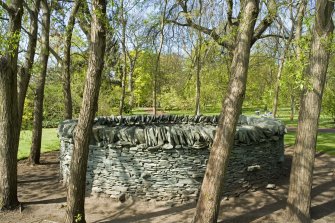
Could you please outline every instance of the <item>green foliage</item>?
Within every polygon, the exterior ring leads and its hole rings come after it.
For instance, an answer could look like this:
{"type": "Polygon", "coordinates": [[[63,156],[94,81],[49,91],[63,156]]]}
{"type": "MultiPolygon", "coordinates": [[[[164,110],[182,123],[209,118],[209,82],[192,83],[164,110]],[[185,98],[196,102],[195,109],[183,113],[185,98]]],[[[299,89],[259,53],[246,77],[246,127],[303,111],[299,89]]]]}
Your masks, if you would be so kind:
{"type": "Polygon", "coordinates": [[[322,104],[322,112],[330,116],[333,120],[333,125],[335,128],[335,59],[333,56],[330,61],[328,71],[327,79],[324,92],[322,104]]]}
{"type": "Polygon", "coordinates": [[[6,55],[4,54],[13,55],[17,49],[19,45],[19,41],[21,36],[20,32],[16,32],[14,33],[5,33],[0,35],[0,55],[6,55]]]}

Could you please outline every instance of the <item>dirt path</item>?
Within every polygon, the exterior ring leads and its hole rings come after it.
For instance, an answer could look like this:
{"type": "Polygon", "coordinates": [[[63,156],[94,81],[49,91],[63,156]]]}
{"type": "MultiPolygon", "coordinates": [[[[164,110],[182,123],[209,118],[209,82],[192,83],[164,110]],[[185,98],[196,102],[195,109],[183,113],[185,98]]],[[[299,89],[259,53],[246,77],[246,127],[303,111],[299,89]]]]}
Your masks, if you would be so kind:
{"type": "MultiPolygon", "coordinates": [[[[35,166],[30,166],[24,161],[20,161],[18,168],[19,180],[19,186],[18,190],[20,202],[23,202],[23,210],[14,212],[0,213],[0,223],[33,223],[41,222],[45,223],[58,222],[62,222],[65,212],[66,190],[58,180],[58,166],[57,159],[58,153],[53,153],[47,153],[42,155],[42,161],[43,165],[35,166]]],[[[177,223],[190,222],[194,211],[195,204],[182,204],[174,206],[167,203],[135,201],[131,199],[122,204],[107,198],[98,198],[90,197],[86,199],[86,216],[87,222],[104,223],[128,223],[132,222],[151,223],[177,223]]],[[[222,201],[220,218],[219,222],[226,222],[228,223],[241,222],[245,223],[250,222],[256,223],[265,222],[282,222],[282,214],[285,207],[286,196],[288,187],[288,179],[291,160],[291,148],[287,148],[285,166],[283,170],[283,177],[270,183],[274,183],[278,186],[276,190],[268,190],[262,189],[254,192],[250,192],[243,194],[238,197],[233,197],[222,201]]],[[[316,158],[314,178],[312,208],[312,217],[316,223],[335,222],[335,158],[326,154],[318,153],[316,158]]]]}

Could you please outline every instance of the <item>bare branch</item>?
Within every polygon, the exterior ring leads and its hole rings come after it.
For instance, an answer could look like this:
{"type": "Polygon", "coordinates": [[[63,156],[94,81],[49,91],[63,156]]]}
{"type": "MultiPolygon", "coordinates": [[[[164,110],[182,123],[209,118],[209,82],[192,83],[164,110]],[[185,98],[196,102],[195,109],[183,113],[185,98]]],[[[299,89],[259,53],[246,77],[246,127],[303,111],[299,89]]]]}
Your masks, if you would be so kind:
{"type": "Polygon", "coordinates": [[[265,17],[259,24],[256,28],[254,32],[252,43],[253,44],[255,43],[257,39],[259,39],[264,32],[272,23],[277,15],[277,8],[278,8],[275,0],[269,0],[268,3],[267,7],[268,9],[268,13],[265,17]]]}

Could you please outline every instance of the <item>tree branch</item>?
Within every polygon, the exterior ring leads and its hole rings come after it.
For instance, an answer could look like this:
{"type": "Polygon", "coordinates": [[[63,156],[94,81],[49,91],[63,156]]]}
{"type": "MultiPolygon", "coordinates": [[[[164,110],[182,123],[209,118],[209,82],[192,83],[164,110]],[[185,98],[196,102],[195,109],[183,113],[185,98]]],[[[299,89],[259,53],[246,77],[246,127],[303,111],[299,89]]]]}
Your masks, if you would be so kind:
{"type": "Polygon", "coordinates": [[[26,1],[23,1],[23,5],[26,9],[30,15],[34,16],[34,14],[32,10],[30,8],[26,1]]]}
{"type": "MultiPolygon", "coordinates": [[[[177,25],[183,26],[187,26],[197,30],[212,37],[214,41],[215,41],[220,45],[226,48],[229,48],[230,46],[228,42],[223,40],[222,39],[217,33],[215,30],[215,28],[211,29],[200,25],[194,22],[188,15],[189,13],[187,7],[187,1],[178,0],[178,4],[179,4],[183,11],[183,16],[185,19],[187,23],[181,23],[175,20],[166,20],[173,23],[177,25]]],[[[275,0],[271,0],[273,1],[275,0]]]]}
{"type": "Polygon", "coordinates": [[[258,40],[264,32],[272,23],[277,15],[277,8],[278,8],[275,0],[269,0],[268,3],[267,7],[268,9],[268,13],[265,17],[255,29],[252,41],[252,45],[256,42],[257,38],[258,40]]]}
{"type": "Polygon", "coordinates": [[[8,5],[4,2],[2,1],[4,0],[0,0],[0,6],[4,9],[10,14],[14,13],[14,10],[8,5]]]}

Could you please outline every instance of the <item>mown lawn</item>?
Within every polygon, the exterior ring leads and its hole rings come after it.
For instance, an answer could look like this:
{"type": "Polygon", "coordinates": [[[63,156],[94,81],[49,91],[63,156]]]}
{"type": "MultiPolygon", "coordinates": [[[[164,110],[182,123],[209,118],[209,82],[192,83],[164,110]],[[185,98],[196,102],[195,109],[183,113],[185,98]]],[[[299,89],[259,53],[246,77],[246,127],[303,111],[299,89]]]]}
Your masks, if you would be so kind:
{"type": "MultiPolygon", "coordinates": [[[[52,151],[59,150],[60,144],[60,142],[57,136],[57,129],[55,128],[44,128],[42,132],[42,139],[41,152],[47,152],[52,151]]],[[[30,152],[31,143],[32,137],[32,131],[30,130],[23,130],[20,135],[20,139],[18,155],[18,160],[23,159],[28,157],[30,152]]]]}
{"type": "MultiPolygon", "coordinates": [[[[329,153],[327,154],[335,155],[335,133],[324,133],[322,132],[318,134],[317,143],[317,151],[324,152],[329,153]]],[[[295,142],[295,137],[296,133],[294,132],[289,132],[284,136],[285,145],[293,145],[295,142]]]]}

